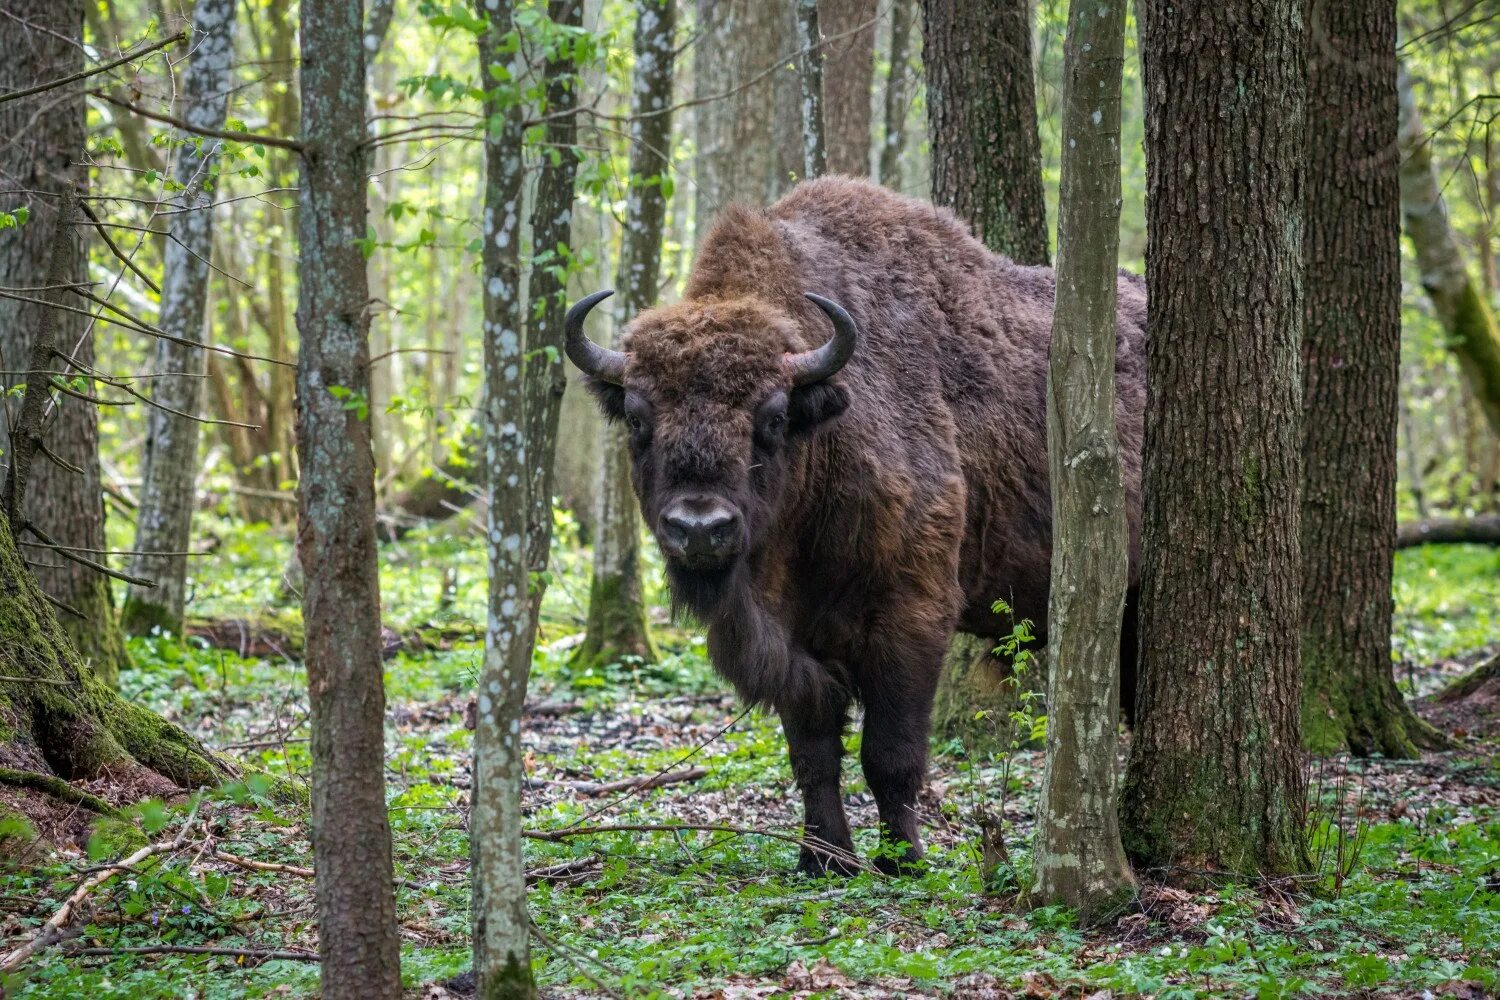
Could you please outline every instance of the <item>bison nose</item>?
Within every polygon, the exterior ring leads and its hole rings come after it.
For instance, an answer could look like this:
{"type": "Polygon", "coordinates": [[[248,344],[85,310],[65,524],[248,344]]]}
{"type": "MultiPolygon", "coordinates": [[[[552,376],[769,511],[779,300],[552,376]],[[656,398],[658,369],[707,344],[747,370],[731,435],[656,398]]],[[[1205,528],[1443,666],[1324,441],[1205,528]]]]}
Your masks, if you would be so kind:
{"type": "Polygon", "coordinates": [[[722,559],[732,554],[738,545],[738,516],[733,510],[718,504],[707,504],[678,501],[671,504],[662,514],[660,538],[663,548],[669,556],[692,561],[722,559]]]}

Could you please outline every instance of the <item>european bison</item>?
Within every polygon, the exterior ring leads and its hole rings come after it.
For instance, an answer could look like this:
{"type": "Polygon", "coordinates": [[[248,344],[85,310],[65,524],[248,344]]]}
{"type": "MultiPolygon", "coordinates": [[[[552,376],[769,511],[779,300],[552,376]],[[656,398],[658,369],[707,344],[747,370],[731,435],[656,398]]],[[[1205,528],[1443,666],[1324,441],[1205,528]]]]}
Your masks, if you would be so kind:
{"type": "MultiPolygon", "coordinates": [[[[778,710],[805,808],[806,835],[837,850],[833,855],[803,848],[800,870],[846,870],[854,849],[840,794],[841,735],[854,698],[865,707],[861,760],[887,842],[908,844],[903,857],[882,860],[888,871],[922,855],[915,804],[926,768],[930,710],[946,644],[956,626],[989,637],[1009,629],[990,609],[996,597],[1045,628],[1051,535],[1044,388],[1055,280],[1050,268],[1021,266],[990,252],[949,212],[858,180],[827,178],[802,184],[766,211],[729,207],[704,240],[681,302],[643,312],[628,326],[621,353],[592,344],[582,330],[587,312],[607,291],[575,304],[567,319],[567,348],[607,415],[628,427],[635,489],[646,521],[664,553],[673,598],[705,622],[712,662],[745,699],[778,710]]],[[[1141,280],[1122,275],[1119,285],[1117,386],[1134,568],[1138,546],[1146,297],[1141,280]]]]}

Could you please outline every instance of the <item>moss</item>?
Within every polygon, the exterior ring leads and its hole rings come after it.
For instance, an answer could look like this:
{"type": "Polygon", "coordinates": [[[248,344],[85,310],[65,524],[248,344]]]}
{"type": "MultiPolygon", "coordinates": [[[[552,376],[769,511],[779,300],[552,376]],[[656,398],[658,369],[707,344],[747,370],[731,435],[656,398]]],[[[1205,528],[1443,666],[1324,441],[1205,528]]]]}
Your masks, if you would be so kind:
{"type": "Polygon", "coordinates": [[[117,811],[103,799],[77,788],[58,777],[35,772],[0,767],[0,783],[41,792],[60,801],[81,806],[104,816],[113,816],[117,811]]]}
{"type": "Polygon", "coordinates": [[[109,731],[129,755],[140,763],[182,787],[212,786],[237,773],[234,764],[215,755],[187,732],[146,709],[116,697],[103,708],[103,720],[109,731]]]}
{"type": "Polygon", "coordinates": [[[514,955],[509,955],[506,964],[498,973],[486,978],[482,985],[476,992],[477,1000],[532,1000],[537,996],[531,969],[520,966],[514,955]]]}
{"type": "Polygon", "coordinates": [[[627,575],[603,576],[595,573],[592,580],[587,624],[584,641],[579,645],[570,661],[570,667],[579,671],[598,668],[621,662],[626,656],[635,657],[646,663],[655,662],[658,657],[647,628],[644,605],[627,575]]]}
{"type": "Polygon", "coordinates": [[[132,593],[124,601],[120,616],[120,627],[127,635],[144,636],[158,632],[181,634],[183,623],[180,617],[173,615],[170,608],[163,604],[146,599],[132,593]]]}
{"type": "Polygon", "coordinates": [[[91,827],[88,845],[90,855],[94,857],[116,857],[125,855],[149,843],[149,839],[139,826],[118,816],[99,817],[91,827]]]}
{"type": "Polygon", "coordinates": [[[960,740],[969,755],[979,757],[1010,750],[1016,735],[1010,720],[1010,714],[1022,708],[1022,695],[1028,691],[1045,691],[1046,676],[1041,657],[1032,657],[1022,685],[1003,661],[993,655],[993,640],[958,632],[953,638],[945,655],[942,674],[934,700],[933,731],[939,738],[960,740]]]}

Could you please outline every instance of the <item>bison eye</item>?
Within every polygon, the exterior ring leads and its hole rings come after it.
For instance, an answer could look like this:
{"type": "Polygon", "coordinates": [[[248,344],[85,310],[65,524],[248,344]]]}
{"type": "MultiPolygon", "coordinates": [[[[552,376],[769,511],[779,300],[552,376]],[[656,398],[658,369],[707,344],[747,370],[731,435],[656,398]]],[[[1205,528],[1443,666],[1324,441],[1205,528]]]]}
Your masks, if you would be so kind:
{"type": "Polygon", "coordinates": [[[627,428],[633,433],[639,434],[643,429],[643,424],[640,418],[634,413],[627,413],[624,418],[627,428]]]}
{"type": "Polygon", "coordinates": [[[766,423],[767,430],[776,433],[780,433],[785,430],[787,423],[787,415],[783,412],[775,414],[768,419],[766,423]]]}

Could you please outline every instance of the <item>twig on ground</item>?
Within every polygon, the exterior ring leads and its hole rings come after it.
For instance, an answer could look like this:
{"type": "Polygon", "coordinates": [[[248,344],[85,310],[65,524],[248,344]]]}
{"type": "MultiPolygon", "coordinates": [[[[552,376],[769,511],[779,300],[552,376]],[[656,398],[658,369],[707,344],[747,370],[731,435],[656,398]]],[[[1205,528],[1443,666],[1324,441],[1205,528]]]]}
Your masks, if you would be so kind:
{"type": "Polygon", "coordinates": [[[321,959],[316,953],[288,950],[262,950],[221,947],[160,944],[144,946],[88,947],[66,949],[66,954],[73,956],[106,956],[122,954],[188,954],[236,957],[257,961],[285,960],[319,963],[321,959]]]}
{"type": "Polygon", "coordinates": [[[213,857],[217,860],[256,871],[290,874],[306,878],[313,878],[315,874],[313,869],[293,865],[258,861],[221,851],[215,851],[213,857]]]}
{"type": "Polygon", "coordinates": [[[662,787],[668,785],[696,781],[709,773],[707,768],[700,767],[646,776],[639,776],[601,783],[583,781],[571,783],[571,787],[580,794],[586,796],[594,796],[629,790],[642,791],[662,787]]]}

